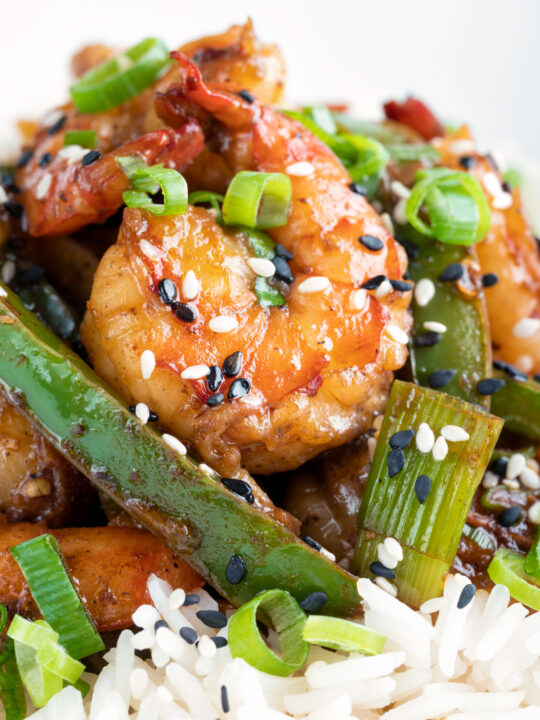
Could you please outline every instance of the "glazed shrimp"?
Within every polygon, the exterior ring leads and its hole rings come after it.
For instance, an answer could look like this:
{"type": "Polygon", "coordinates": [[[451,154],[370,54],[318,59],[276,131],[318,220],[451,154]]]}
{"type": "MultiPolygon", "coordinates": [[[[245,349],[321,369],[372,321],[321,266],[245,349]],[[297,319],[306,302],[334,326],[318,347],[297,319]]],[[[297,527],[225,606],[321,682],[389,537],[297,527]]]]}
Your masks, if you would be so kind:
{"type": "Polygon", "coordinates": [[[327,147],[297,123],[232,94],[204,91],[235,130],[223,129],[222,143],[241,148],[239,156],[228,159],[240,166],[240,158],[254,158],[251,168],[282,171],[295,162],[312,162],[311,177],[292,176],[293,200],[288,225],[270,232],[292,257],[289,267],[283,258],[278,262],[285,307],[262,308],[254,292],[253,254],[245,233],[222,228],[209,211],[191,207],[185,215],[170,218],[156,217],[137,210],[126,209],[118,243],[107,251],[99,266],[83,327],[83,338],[96,369],[131,399],[146,403],[157,412],[164,426],[195,448],[204,460],[224,475],[237,474],[241,466],[264,475],[293,468],[327,448],[339,445],[368,427],[372,414],[383,407],[393,370],[404,365],[409,319],[407,309],[412,285],[400,281],[406,266],[405,255],[363,197],[349,189],[347,172],[327,147]],[[158,293],[160,281],[166,278],[174,281],[181,306],[177,311],[164,304],[158,293]],[[141,377],[141,353],[151,349],[157,366],[149,380],[141,377]],[[241,353],[241,369],[215,386],[211,378],[231,363],[241,353]],[[360,241],[368,235],[379,241],[371,251],[360,241]],[[382,275],[392,279],[376,292],[382,275]],[[369,279],[371,290],[360,288],[369,279]]]}

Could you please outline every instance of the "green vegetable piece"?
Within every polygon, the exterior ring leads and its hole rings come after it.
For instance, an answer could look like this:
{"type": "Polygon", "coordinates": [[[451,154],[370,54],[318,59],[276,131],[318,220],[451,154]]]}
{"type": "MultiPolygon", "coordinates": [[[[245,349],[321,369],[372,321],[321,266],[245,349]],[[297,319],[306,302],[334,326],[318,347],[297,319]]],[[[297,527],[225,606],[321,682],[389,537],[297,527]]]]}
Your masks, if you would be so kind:
{"type": "Polygon", "coordinates": [[[0,320],[9,319],[0,325],[0,376],[4,386],[32,422],[102,491],[179,553],[223,595],[238,606],[269,587],[286,589],[301,600],[312,592],[323,591],[329,596],[324,611],[332,615],[347,616],[358,608],[359,602],[355,578],[327,559],[268,516],[229,491],[217,480],[199,471],[197,464],[188,457],[181,457],[165,444],[155,430],[140,423],[84,362],[26,310],[15,294],[5,289],[7,296],[0,298],[0,320]],[[226,580],[226,568],[233,554],[241,555],[246,567],[246,578],[236,586],[226,580]]]}
{"type": "Polygon", "coordinates": [[[229,623],[228,638],[232,657],[240,657],[258,670],[278,676],[289,676],[305,664],[309,650],[309,646],[302,636],[302,630],[306,620],[306,615],[295,600],[289,593],[282,590],[273,589],[265,591],[240,607],[232,617],[229,623]],[[269,647],[261,636],[257,623],[262,613],[279,635],[282,657],[280,657],[269,647]]]}
{"type": "Polygon", "coordinates": [[[343,619],[316,615],[309,615],[304,625],[302,635],[306,642],[332,649],[347,652],[357,652],[367,655],[376,655],[382,652],[387,637],[370,629],[363,625],[343,619]]]}
{"type": "Polygon", "coordinates": [[[433,162],[435,163],[440,161],[440,153],[434,146],[428,143],[393,143],[386,146],[391,158],[400,162],[433,162]]]}
{"type": "Polygon", "coordinates": [[[537,581],[540,580],[540,527],[537,527],[535,540],[530,550],[525,558],[524,565],[524,569],[527,574],[533,576],[537,581]]]}
{"type": "Polygon", "coordinates": [[[254,290],[259,302],[262,307],[278,306],[282,306],[286,304],[286,300],[280,291],[270,285],[266,279],[262,277],[258,277],[255,282],[254,290]]]}
{"type": "Polygon", "coordinates": [[[5,713],[5,720],[23,720],[26,716],[26,697],[23,684],[20,677],[15,656],[13,640],[7,638],[2,655],[1,663],[4,669],[0,671],[0,676],[1,700],[5,713]]]}
{"type": "Polygon", "coordinates": [[[34,704],[37,708],[42,707],[56,694],[63,688],[63,682],[61,677],[43,667],[36,659],[36,650],[30,646],[15,640],[15,654],[18,672],[23,683],[34,704]]]}
{"type": "Polygon", "coordinates": [[[491,397],[492,408],[493,412],[505,419],[505,428],[540,442],[540,383],[532,379],[525,381],[514,380],[504,373],[495,370],[493,373],[494,377],[505,378],[505,385],[491,397]]]}
{"type": "Polygon", "coordinates": [[[389,536],[401,543],[404,557],[395,570],[400,599],[416,608],[425,601],[441,594],[444,576],[453,562],[473,495],[481,480],[502,427],[502,421],[479,408],[447,394],[396,380],[391,391],[358,517],[359,534],[353,566],[359,576],[374,577],[370,567],[378,558],[377,546],[389,536]],[[441,461],[436,461],[430,453],[419,452],[415,438],[403,451],[404,463],[402,468],[390,478],[388,468],[389,440],[398,431],[413,429],[417,432],[421,423],[427,423],[437,438],[445,425],[458,425],[470,435],[468,440],[448,443],[448,455],[441,461]],[[430,490],[422,503],[417,495],[417,480],[422,474],[430,479],[430,490]]]}
{"type": "Polygon", "coordinates": [[[250,245],[256,256],[258,257],[272,260],[275,256],[276,243],[266,233],[249,228],[242,228],[242,229],[247,237],[250,245]]]}
{"type": "Polygon", "coordinates": [[[209,203],[214,211],[215,210],[217,214],[217,220],[220,224],[222,221],[222,217],[221,206],[224,200],[224,196],[220,194],[209,191],[196,191],[188,194],[188,205],[196,205],[202,203],[209,203]]]}
{"type": "Polygon", "coordinates": [[[417,244],[410,260],[409,273],[416,284],[426,277],[435,284],[435,295],[425,306],[421,306],[413,299],[413,327],[410,351],[410,365],[414,381],[427,387],[430,374],[439,369],[455,370],[455,375],[441,390],[467,401],[481,404],[489,410],[489,396],[482,396],[477,393],[476,386],[479,381],[492,375],[491,345],[488,316],[483,291],[475,287],[469,268],[478,264],[475,249],[446,245],[432,241],[427,242],[414,235],[417,244]],[[470,295],[463,293],[455,282],[443,282],[438,279],[442,272],[453,263],[464,264],[466,274],[462,280],[470,291],[470,295]],[[421,344],[429,335],[424,323],[432,321],[442,323],[447,331],[439,334],[439,341],[432,345],[421,344]]]}
{"type": "Polygon", "coordinates": [[[66,131],[64,138],[64,147],[71,145],[78,145],[84,148],[93,149],[97,146],[97,133],[93,130],[76,130],[74,131],[66,131]]]}
{"type": "Polygon", "coordinates": [[[466,523],[463,530],[463,535],[467,537],[481,548],[495,551],[496,547],[494,542],[492,539],[484,529],[480,527],[473,528],[466,523]]]}
{"type": "Polygon", "coordinates": [[[535,577],[528,575],[524,567],[525,561],[525,556],[516,553],[507,548],[499,548],[487,569],[489,576],[494,583],[506,585],[512,598],[535,610],[540,612],[540,587],[535,577]]]}
{"type": "Polygon", "coordinates": [[[43,281],[19,288],[18,294],[26,308],[36,313],[38,317],[62,339],[72,341],[76,340],[78,336],[78,328],[81,320],[73,309],[50,284],[43,281]]]}

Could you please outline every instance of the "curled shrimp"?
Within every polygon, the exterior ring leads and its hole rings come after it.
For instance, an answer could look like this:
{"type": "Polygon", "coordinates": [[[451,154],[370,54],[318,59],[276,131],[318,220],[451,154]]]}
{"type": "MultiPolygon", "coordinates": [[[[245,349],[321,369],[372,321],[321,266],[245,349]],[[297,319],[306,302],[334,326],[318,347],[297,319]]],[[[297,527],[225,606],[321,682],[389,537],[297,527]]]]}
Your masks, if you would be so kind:
{"type": "Polygon", "coordinates": [[[288,282],[277,282],[287,302],[284,307],[262,307],[253,289],[257,278],[252,262],[254,255],[245,232],[221,227],[209,211],[196,207],[174,218],[155,217],[138,210],[125,210],[118,243],[107,251],[98,268],[82,335],[98,373],[106,375],[129,398],[146,403],[157,412],[164,426],[194,447],[205,460],[223,475],[236,474],[241,466],[265,474],[293,468],[327,448],[339,445],[368,427],[372,414],[383,407],[393,370],[402,366],[406,358],[406,334],[410,321],[407,310],[412,286],[400,281],[407,265],[405,255],[363,196],[351,191],[346,171],[332,152],[300,124],[255,102],[248,102],[226,88],[206,88],[195,66],[186,60],[186,83],[164,98],[162,107],[179,119],[185,106],[204,114],[210,105],[215,112],[216,138],[232,167],[283,172],[292,163],[307,162],[314,168],[309,177],[292,176],[293,198],[288,224],[268,232],[291,256],[288,282]],[[239,375],[214,385],[203,368],[221,369],[226,359],[238,351],[243,356],[239,375]],[[165,277],[175,282],[177,309],[161,300],[158,285],[165,277]],[[141,353],[151,349],[157,365],[153,375],[146,380],[141,377],[141,353]],[[381,291],[362,289],[361,285],[379,275],[389,278],[381,291]],[[379,239],[380,249],[370,250],[360,241],[368,234],[379,239]],[[219,392],[224,402],[209,399],[219,392]],[[188,377],[194,372],[203,372],[200,378],[188,377]],[[236,397],[233,387],[246,392],[236,397]]]}

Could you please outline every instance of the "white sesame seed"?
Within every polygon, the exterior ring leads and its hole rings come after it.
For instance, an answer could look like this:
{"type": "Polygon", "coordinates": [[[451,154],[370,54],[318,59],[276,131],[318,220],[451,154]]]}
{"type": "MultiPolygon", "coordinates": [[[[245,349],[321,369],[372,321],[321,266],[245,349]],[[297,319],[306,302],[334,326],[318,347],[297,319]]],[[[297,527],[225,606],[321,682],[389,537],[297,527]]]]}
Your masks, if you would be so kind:
{"type": "Polygon", "coordinates": [[[51,127],[55,125],[64,115],[64,113],[58,109],[54,109],[45,114],[45,115],[42,119],[42,124],[47,127],[51,127]]]}
{"type": "Polygon", "coordinates": [[[483,183],[485,188],[492,196],[496,197],[502,193],[503,191],[500,180],[497,175],[493,172],[489,172],[484,175],[483,179],[483,183]]]}
{"type": "Polygon", "coordinates": [[[529,519],[533,524],[540,525],[540,501],[536,501],[528,510],[528,515],[529,519]]]}
{"type": "Polygon", "coordinates": [[[513,333],[515,337],[522,338],[527,338],[532,336],[540,330],[540,318],[524,318],[514,325],[513,329],[513,333]]]}
{"type": "Polygon", "coordinates": [[[141,250],[149,259],[154,260],[159,260],[159,252],[155,246],[144,238],[140,240],[139,246],[141,250]]]}
{"type": "Polygon", "coordinates": [[[509,192],[503,191],[495,197],[492,202],[492,207],[496,209],[500,209],[502,210],[507,209],[513,205],[513,197],[509,192]]]}
{"type": "Polygon", "coordinates": [[[0,203],[5,203],[8,199],[7,193],[6,192],[3,186],[0,185],[0,203]]]}
{"type": "Polygon", "coordinates": [[[173,590],[169,598],[169,608],[172,610],[176,610],[180,608],[185,602],[186,594],[184,590],[180,588],[176,588],[178,589],[173,590]]]}
{"type": "Polygon", "coordinates": [[[368,293],[366,289],[359,289],[352,291],[350,298],[351,298],[351,303],[353,307],[358,310],[362,310],[365,306],[368,298],[368,293]]]}
{"type": "Polygon", "coordinates": [[[391,569],[395,569],[397,567],[398,563],[397,559],[392,555],[387,550],[383,543],[379,543],[377,547],[378,558],[381,563],[386,567],[391,569]]]}
{"type": "Polygon", "coordinates": [[[482,484],[484,488],[490,488],[494,487],[499,484],[499,479],[497,475],[491,471],[487,471],[484,476],[483,481],[482,479],[482,484]]]}
{"type": "Polygon", "coordinates": [[[391,293],[393,289],[391,284],[389,280],[385,278],[378,287],[375,292],[375,298],[380,299],[391,293]]]}
{"type": "Polygon", "coordinates": [[[401,544],[395,539],[391,537],[387,537],[384,541],[384,545],[389,553],[400,563],[403,559],[403,550],[401,544]]]}
{"type": "Polygon", "coordinates": [[[320,550],[319,552],[333,562],[335,562],[336,558],[336,556],[331,552],[325,548],[321,546],[320,550]]]}
{"type": "Polygon", "coordinates": [[[414,294],[417,305],[421,307],[426,306],[435,295],[435,286],[432,280],[428,278],[422,278],[415,286],[414,294]]]}
{"type": "Polygon", "coordinates": [[[199,292],[199,282],[193,270],[189,270],[186,274],[183,280],[182,287],[182,294],[185,300],[192,300],[196,298],[199,292]]]}
{"type": "Polygon", "coordinates": [[[2,267],[1,274],[1,278],[4,283],[10,283],[14,279],[16,272],[16,266],[15,262],[11,260],[7,260],[2,267]]]}
{"type": "Polygon", "coordinates": [[[156,622],[162,619],[160,614],[154,606],[149,604],[143,604],[133,613],[132,618],[134,624],[139,627],[146,629],[153,628],[156,622]]]}
{"type": "Polygon", "coordinates": [[[314,171],[314,166],[310,162],[304,161],[299,161],[288,166],[285,171],[288,175],[302,177],[306,177],[311,175],[314,171]]]}
{"type": "Polygon", "coordinates": [[[381,220],[384,226],[388,232],[392,235],[394,234],[394,226],[391,218],[389,214],[385,212],[381,214],[381,220]]]}
{"type": "Polygon", "coordinates": [[[4,288],[0,287],[0,297],[7,297],[8,295],[4,288]]]}
{"type": "Polygon", "coordinates": [[[160,702],[164,704],[172,703],[173,697],[170,691],[163,685],[159,685],[157,689],[157,696],[160,702]]]}
{"type": "Polygon", "coordinates": [[[445,425],[441,430],[441,434],[447,441],[454,442],[459,442],[468,440],[470,436],[464,429],[459,426],[455,425],[445,425]]]}
{"type": "Polygon", "coordinates": [[[462,155],[468,153],[474,152],[474,145],[473,140],[461,138],[463,139],[458,139],[452,142],[449,147],[449,151],[454,154],[458,155],[462,155]]]}
{"type": "Polygon", "coordinates": [[[135,407],[135,413],[136,417],[140,420],[142,424],[147,424],[148,420],[150,416],[150,411],[148,407],[145,403],[137,403],[135,407]]]}
{"type": "Polygon", "coordinates": [[[432,451],[432,456],[435,461],[441,461],[445,459],[448,453],[448,445],[445,438],[440,435],[436,440],[433,446],[432,451]]]}
{"type": "Polygon", "coordinates": [[[156,668],[161,668],[165,667],[168,663],[171,657],[159,647],[154,646],[151,651],[151,657],[154,664],[156,668]]]}
{"type": "Polygon", "coordinates": [[[52,174],[48,172],[43,175],[36,188],[35,194],[36,200],[43,200],[46,196],[48,192],[52,182],[52,174]]]}
{"type": "Polygon", "coordinates": [[[520,484],[518,480],[516,479],[504,479],[502,483],[503,485],[509,489],[513,490],[517,490],[520,488],[520,484]]]}
{"type": "Polygon", "coordinates": [[[178,454],[183,455],[187,455],[187,449],[185,445],[177,438],[169,434],[165,433],[162,436],[163,441],[172,449],[175,450],[178,454]]]}
{"type": "Polygon", "coordinates": [[[142,699],[145,695],[148,683],[148,672],[143,668],[139,667],[132,670],[129,677],[129,684],[132,697],[136,700],[142,699]]]}
{"type": "Polygon", "coordinates": [[[218,474],[214,471],[211,467],[204,463],[200,463],[198,467],[200,471],[210,476],[214,476],[218,474]]]}
{"type": "Polygon", "coordinates": [[[383,590],[392,596],[397,598],[398,591],[396,587],[385,578],[380,576],[375,579],[375,583],[383,590]]]}
{"type": "Polygon", "coordinates": [[[190,366],[184,369],[181,373],[181,379],[201,379],[207,376],[209,372],[209,366],[202,364],[200,365],[196,365],[190,366]]]}
{"type": "Polygon", "coordinates": [[[232,331],[238,328],[238,320],[234,317],[221,315],[223,316],[217,316],[213,318],[209,321],[209,326],[212,331],[218,333],[227,333],[232,331]]]}
{"type": "Polygon", "coordinates": [[[150,378],[155,368],[156,363],[154,354],[152,350],[146,349],[141,355],[140,361],[141,367],[141,373],[144,380],[146,380],[150,378]]]}
{"type": "Polygon", "coordinates": [[[407,224],[408,220],[405,210],[406,206],[407,200],[401,198],[396,204],[393,210],[392,216],[394,221],[399,225],[403,225],[407,224]]]}
{"type": "Polygon", "coordinates": [[[275,267],[274,263],[270,260],[265,258],[249,258],[247,262],[251,269],[259,276],[267,278],[272,277],[275,273],[275,267]]]}
{"type": "Polygon", "coordinates": [[[522,473],[526,466],[526,459],[524,455],[520,453],[515,453],[509,458],[506,469],[506,478],[512,479],[518,477],[522,473]]]}
{"type": "Polygon", "coordinates": [[[216,653],[217,649],[215,644],[208,635],[202,635],[199,640],[198,649],[200,653],[203,657],[209,658],[213,657],[216,653]]]}
{"type": "Polygon", "coordinates": [[[380,430],[381,427],[384,419],[384,415],[380,414],[375,417],[372,422],[372,427],[377,430],[380,430]]]}
{"type": "Polygon", "coordinates": [[[368,454],[370,462],[372,461],[374,456],[377,443],[377,440],[373,437],[369,437],[367,441],[368,454]]]}
{"type": "Polygon", "coordinates": [[[434,445],[435,439],[434,433],[428,424],[422,421],[415,436],[416,448],[423,453],[430,453],[434,445]]]}
{"type": "Polygon", "coordinates": [[[386,334],[394,341],[402,345],[407,345],[409,340],[408,335],[402,329],[397,326],[393,324],[388,324],[385,330],[386,334]]]}
{"type": "Polygon", "coordinates": [[[435,332],[443,334],[447,331],[447,326],[442,323],[435,321],[424,321],[423,326],[426,330],[435,332]]]}
{"type": "Polygon", "coordinates": [[[406,199],[410,196],[411,192],[403,183],[397,180],[391,181],[390,187],[391,191],[399,198],[406,199]]]}
{"type": "Polygon", "coordinates": [[[149,630],[146,629],[134,634],[131,639],[133,646],[135,650],[147,650],[152,648],[155,644],[155,635],[149,630]]]}
{"type": "Polygon", "coordinates": [[[69,164],[73,164],[80,161],[89,151],[88,149],[75,144],[73,145],[69,145],[62,148],[58,151],[57,156],[59,158],[67,160],[69,164]]]}
{"type": "Polygon", "coordinates": [[[529,355],[522,355],[515,359],[515,366],[520,370],[525,373],[529,373],[532,369],[534,364],[533,358],[529,355]]]}
{"type": "Polygon", "coordinates": [[[311,276],[301,282],[297,287],[298,292],[305,294],[309,294],[324,291],[330,287],[330,281],[327,277],[323,276],[311,276]]]}

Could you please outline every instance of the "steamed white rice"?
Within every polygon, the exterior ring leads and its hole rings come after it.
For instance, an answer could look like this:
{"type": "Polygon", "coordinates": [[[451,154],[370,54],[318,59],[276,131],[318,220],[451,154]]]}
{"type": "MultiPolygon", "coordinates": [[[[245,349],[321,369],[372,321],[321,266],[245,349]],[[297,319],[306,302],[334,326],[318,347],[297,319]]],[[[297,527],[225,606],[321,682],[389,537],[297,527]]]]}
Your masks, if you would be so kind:
{"type": "MultiPolygon", "coordinates": [[[[303,671],[293,678],[279,678],[259,672],[240,659],[232,659],[228,646],[217,649],[209,637],[217,634],[198,620],[195,614],[199,609],[217,609],[217,603],[203,590],[198,591],[200,604],[177,608],[186,596],[152,575],[148,585],[153,605],[142,606],[133,616],[139,631],[124,630],[116,647],[106,654],[107,665],[99,675],[82,675],[93,687],[83,702],[79,692],[70,686],[54,697],[47,706],[31,715],[32,720],[273,720],[286,720],[291,717],[309,720],[426,720],[442,718],[453,720],[540,720],[540,613],[531,613],[519,603],[510,604],[508,589],[498,585],[489,593],[480,589],[466,609],[456,608],[460,592],[469,581],[458,573],[447,577],[443,597],[428,601],[417,613],[367,579],[360,579],[357,586],[364,603],[366,625],[388,636],[383,654],[372,657],[313,648],[303,671]],[[200,638],[197,648],[178,636],[182,627],[195,628],[200,638]],[[152,660],[143,661],[135,648],[151,650],[152,660]],[[155,621],[164,619],[169,627],[154,630],[155,621]],[[225,692],[228,707],[221,704],[225,692]]],[[[217,635],[227,637],[227,627],[217,635]]]]}

